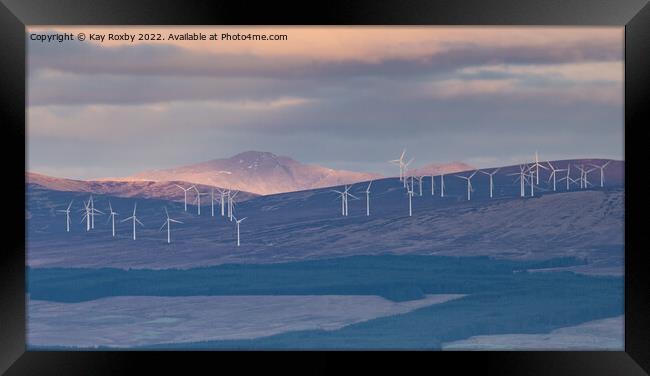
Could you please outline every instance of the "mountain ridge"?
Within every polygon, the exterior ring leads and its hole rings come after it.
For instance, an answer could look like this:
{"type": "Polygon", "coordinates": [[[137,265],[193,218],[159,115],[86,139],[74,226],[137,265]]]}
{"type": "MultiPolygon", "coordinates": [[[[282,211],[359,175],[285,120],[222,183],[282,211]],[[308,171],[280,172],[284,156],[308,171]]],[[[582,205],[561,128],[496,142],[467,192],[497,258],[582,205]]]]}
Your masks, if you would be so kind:
{"type": "MultiPolygon", "coordinates": [[[[195,184],[190,182],[176,180],[172,181],[162,181],[158,182],[150,181],[127,181],[105,180],[79,180],[55,177],[33,172],[26,172],[26,184],[39,186],[50,190],[74,192],[85,192],[95,194],[99,194],[112,195],[117,197],[132,198],[145,198],[164,199],[177,202],[184,202],[184,196],[183,191],[175,185],[186,187],[196,185],[198,190],[202,193],[207,193],[214,189],[223,189],[223,187],[195,184]]],[[[259,196],[250,192],[242,191],[237,196],[238,201],[242,201],[259,196]]],[[[188,196],[188,204],[193,202],[195,195],[193,189],[188,196]]],[[[215,200],[217,200],[217,195],[215,191],[215,200]]],[[[209,204],[209,199],[204,203],[209,204]]]]}
{"type": "MultiPolygon", "coordinates": [[[[118,178],[107,178],[107,180],[124,181],[157,181],[180,180],[198,184],[222,186],[263,195],[291,192],[350,184],[387,177],[381,174],[372,172],[361,172],[342,169],[334,169],[315,164],[302,163],[290,157],[267,152],[249,150],[227,158],[219,158],[201,162],[169,168],[146,170],[129,176],[118,178]]],[[[470,165],[460,162],[450,163],[433,163],[413,171],[423,171],[427,174],[442,172],[450,173],[473,169],[470,165]]]]}

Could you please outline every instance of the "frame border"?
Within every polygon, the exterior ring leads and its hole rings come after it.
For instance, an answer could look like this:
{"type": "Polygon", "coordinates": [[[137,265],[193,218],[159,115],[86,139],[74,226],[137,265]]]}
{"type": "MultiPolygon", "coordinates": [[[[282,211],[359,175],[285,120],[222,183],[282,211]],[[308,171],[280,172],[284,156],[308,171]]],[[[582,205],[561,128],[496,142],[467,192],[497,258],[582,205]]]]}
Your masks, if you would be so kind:
{"type": "MultiPolygon", "coordinates": [[[[625,153],[626,169],[632,171],[642,168],[643,154],[626,141],[640,139],[649,133],[639,131],[647,124],[650,81],[650,7],[645,0],[583,0],[565,1],[501,0],[488,3],[476,0],[450,2],[418,0],[406,2],[390,1],[373,1],[310,3],[289,6],[272,2],[255,4],[229,2],[209,3],[141,0],[137,1],[0,0],[0,117],[7,145],[18,145],[16,152],[7,153],[5,160],[11,161],[4,177],[12,182],[8,190],[12,197],[24,194],[24,186],[15,183],[24,179],[25,159],[26,25],[338,25],[470,25],[625,26],[625,153]]],[[[625,352],[607,352],[399,352],[409,360],[407,365],[390,362],[393,357],[373,357],[372,363],[367,361],[370,352],[302,352],[310,366],[300,371],[334,369],[340,360],[362,360],[364,371],[373,368],[403,372],[411,366],[413,370],[434,360],[461,371],[473,369],[510,374],[544,375],[611,374],[641,375],[650,373],[650,329],[648,325],[650,314],[650,285],[647,274],[650,264],[645,250],[648,237],[643,235],[636,219],[642,220],[642,202],[646,200],[634,175],[627,172],[625,210],[625,352]]],[[[94,352],[48,352],[26,351],[25,282],[25,221],[11,222],[10,242],[0,256],[0,373],[15,374],[112,374],[148,370],[155,364],[166,371],[185,371],[187,361],[215,366],[214,359],[244,368],[252,366],[239,361],[251,352],[144,352],[122,351],[94,352]]],[[[297,363],[293,353],[270,351],[260,355],[266,359],[257,366],[278,368],[297,363]]],[[[25,201],[9,199],[9,211],[13,218],[21,218],[25,212],[25,201]]]]}

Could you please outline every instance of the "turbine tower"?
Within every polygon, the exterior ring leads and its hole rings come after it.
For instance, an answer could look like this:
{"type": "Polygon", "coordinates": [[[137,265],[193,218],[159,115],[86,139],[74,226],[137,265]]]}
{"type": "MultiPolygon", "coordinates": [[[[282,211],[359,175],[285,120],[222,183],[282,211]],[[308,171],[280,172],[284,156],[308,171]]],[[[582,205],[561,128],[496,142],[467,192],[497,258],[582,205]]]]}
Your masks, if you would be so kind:
{"type": "Polygon", "coordinates": [[[346,184],[344,192],[345,198],[345,216],[348,216],[348,197],[351,197],[355,199],[357,199],[359,198],[355,196],[350,193],[349,192],[349,191],[353,185],[352,183],[351,185],[347,186],[346,184]]]}
{"type": "Polygon", "coordinates": [[[539,185],[539,169],[540,167],[544,169],[548,170],[547,168],[539,163],[538,153],[536,150],[535,155],[535,161],[532,165],[531,168],[535,168],[536,174],[536,184],[539,185]]]}
{"type": "Polygon", "coordinates": [[[434,196],[435,194],[435,183],[434,176],[432,173],[431,178],[431,195],[434,196]]]}
{"type": "Polygon", "coordinates": [[[557,169],[549,162],[547,162],[548,165],[551,171],[549,178],[547,182],[553,181],[553,191],[556,191],[556,173],[559,172],[566,171],[563,169],[557,169]]]}
{"type": "Polygon", "coordinates": [[[95,212],[94,205],[94,201],[92,195],[90,195],[89,201],[90,213],[91,225],[91,229],[94,229],[94,210],[95,212]]]}
{"type": "Polygon", "coordinates": [[[237,246],[240,246],[240,223],[244,221],[247,217],[241,218],[243,219],[238,219],[235,217],[236,226],[237,238],[237,246]]]}
{"type": "Polygon", "coordinates": [[[413,182],[409,185],[407,181],[407,193],[409,200],[409,217],[413,216],[412,215],[412,198],[414,194],[413,186],[413,182]]]}
{"type": "Polygon", "coordinates": [[[86,232],[90,231],[91,214],[90,213],[90,203],[83,200],[84,204],[84,208],[79,211],[84,211],[84,214],[82,218],[81,223],[86,222],[86,232]]]}
{"type": "MultiPolygon", "coordinates": [[[[406,175],[408,166],[415,160],[415,158],[411,158],[408,162],[404,164],[404,171],[403,175],[404,179],[404,186],[406,186],[406,175]]],[[[412,175],[411,178],[412,179],[413,179],[412,175]]]]}
{"type": "Polygon", "coordinates": [[[471,175],[466,177],[467,176],[455,175],[458,177],[467,180],[467,200],[469,201],[471,198],[471,191],[473,191],[471,182],[471,178],[478,172],[478,170],[474,172],[471,175]]]}
{"type": "Polygon", "coordinates": [[[569,191],[570,189],[570,184],[573,183],[577,183],[577,180],[571,178],[570,165],[570,163],[568,163],[567,166],[567,168],[562,170],[567,172],[565,177],[562,178],[557,181],[561,181],[566,180],[566,191],[569,191]]]}
{"type": "Polygon", "coordinates": [[[92,195],[90,195],[88,208],[90,217],[90,228],[94,230],[94,218],[96,213],[102,215],[100,214],[104,214],[104,213],[94,208],[94,201],[92,195]]]}
{"type": "Polygon", "coordinates": [[[340,195],[341,201],[341,215],[344,216],[345,216],[345,206],[346,194],[342,191],[334,190],[330,190],[340,195]]]}
{"type": "Polygon", "coordinates": [[[70,214],[70,209],[72,205],[73,201],[72,199],[67,208],[68,209],[62,210],[58,210],[58,212],[61,212],[66,213],[66,232],[70,232],[70,225],[71,221],[70,214]]]}
{"type": "Polygon", "coordinates": [[[441,197],[444,197],[444,187],[445,189],[444,180],[444,174],[441,174],[441,197]]]}
{"type": "Polygon", "coordinates": [[[489,186],[490,198],[494,197],[493,196],[493,176],[501,169],[499,168],[498,168],[490,173],[489,173],[485,171],[480,171],[480,172],[489,176],[489,186]]]}
{"type": "Polygon", "coordinates": [[[113,211],[111,204],[109,200],[109,216],[108,220],[112,222],[112,237],[115,237],[115,216],[119,215],[118,213],[113,211]]]}
{"type": "Polygon", "coordinates": [[[418,179],[419,183],[419,195],[421,198],[422,194],[422,185],[424,176],[417,176],[419,177],[415,177],[418,179]]]}
{"type": "Polygon", "coordinates": [[[580,166],[575,166],[581,171],[580,182],[580,188],[582,189],[586,189],[590,185],[594,185],[588,181],[588,174],[596,170],[596,168],[588,169],[588,170],[584,168],[584,164],[580,166]]]}
{"type": "Polygon", "coordinates": [[[406,151],[406,149],[403,149],[403,150],[399,158],[400,159],[397,159],[389,161],[389,163],[395,164],[399,165],[400,172],[399,173],[399,180],[401,181],[403,180],[404,166],[404,159],[406,151]]]}
{"type": "Polygon", "coordinates": [[[371,180],[370,182],[365,192],[366,192],[366,204],[367,202],[366,208],[367,216],[371,215],[370,214],[370,189],[372,182],[371,180]]]}
{"type": "Polygon", "coordinates": [[[240,191],[236,191],[233,193],[229,189],[228,194],[228,215],[231,222],[233,220],[235,203],[234,199],[240,191]]]}
{"type": "Polygon", "coordinates": [[[211,193],[211,216],[214,217],[214,188],[212,188],[211,193]]]}
{"type": "Polygon", "coordinates": [[[220,194],[220,201],[221,215],[222,217],[225,216],[225,200],[224,200],[227,193],[228,193],[229,196],[229,191],[218,189],[218,190],[220,194]]]}
{"type": "Polygon", "coordinates": [[[179,185],[175,184],[178,188],[182,189],[184,193],[184,211],[187,211],[187,192],[192,189],[196,187],[193,184],[191,187],[187,188],[185,188],[179,185]]]}
{"type": "Polygon", "coordinates": [[[604,187],[604,170],[607,165],[611,163],[611,159],[610,161],[608,161],[604,164],[602,165],[598,165],[592,164],[590,165],[596,168],[596,169],[600,169],[600,187],[604,187]]]}
{"type": "Polygon", "coordinates": [[[163,228],[167,227],[167,243],[169,244],[171,241],[170,233],[171,233],[170,227],[172,222],[177,223],[183,223],[183,222],[176,220],[170,218],[167,210],[166,207],[164,208],[166,216],[166,219],[159,231],[163,231],[163,228]]]}
{"type": "Polygon", "coordinates": [[[345,185],[343,191],[333,190],[332,191],[337,193],[340,194],[342,202],[342,216],[348,216],[348,197],[353,197],[354,199],[358,199],[358,197],[357,197],[348,192],[352,186],[353,185],[345,185]]]}
{"type": "Polygon", "coordinates": [[[201,216],[201,202],[200,197],[203,195],[207,195],[207,193],[201,193],[196,186],[193,186],[194,190],[196,191],[197,209],[197,215],[201,216]]]}
{"type": "Polygon", "coordinates": [[[132,220],[133,224],[133,240],[136,240],[136,222],[142,226],[144,227],[142,223],[136,216],[136,212],[137,204],[136,202],[134,205],[133,215],[130,217],[126,218],[120,222],[125,222],[129,220],[132,220]]]}
{"type": "Polygon", "coordinates": [[[527,168],[523,165],[520,165],[520,172],[518,173],[508,174],[508,176],[518,176],[515,180],[515,182],[519,181],[520,185],[520,195],[521,197],[525,197],[525,182],[527,182],[527,178],[525,170],[527,168]]]}

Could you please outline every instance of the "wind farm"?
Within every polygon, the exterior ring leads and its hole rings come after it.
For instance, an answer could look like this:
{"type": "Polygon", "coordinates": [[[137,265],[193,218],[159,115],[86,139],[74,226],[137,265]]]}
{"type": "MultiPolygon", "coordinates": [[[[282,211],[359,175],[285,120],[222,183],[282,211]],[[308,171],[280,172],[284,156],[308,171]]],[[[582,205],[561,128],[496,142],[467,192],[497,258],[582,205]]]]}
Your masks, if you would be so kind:
{"type": "MultiPolygon", "coordinates": [[[[270,250],[297,243],[291,237],[291,233],[283,231],[279,228],[258,233],[255,229],[257,225],[288,226],[292,217],[299,223],[304,220],[313,221],[334,220],[338,211],[340,219],[350,218],[354,226],[360,226],[359,217],[371,217],[383,220],[400,221],[399,212],[406,213],[408,217],[417,218],[424,215],[429,218],[440,210],[449,210],[456,205],[462,211],[464,201],[487,207],[516,204],[522,198],[538,198],[545,202],[555,195],[569,196],[582,190],[588,185],[588,192],[595,194],[610,183],[615,187],[622,187],[621,162],[586,160],[579,164],[579,174],[570,175],[570,166],[576,165],[575,161],[547,161],[544,170],[544,179],[540,185],[536,185],[535,163],[473,170],[457,174],[458,180],[444,183],[443,174],[431,177],[431,182],[439,181],[440,195],[419,195],[419,182],[425,180],[409,176],[401,168],[397,177],[368,181],[363,184],[349,184],[337,189],[320,189],[263,196],[242,201],[236,205],[237,191],[215,187],[216,192],[220,195],[218,200],[212,195],[209,204],[213,213],[215,203],[219,204],[223,216],[208,216],[205,221],[200,220],[200,196],[206,194],[193,187],[182,189],[182,206],[177,210],[177,202],[153,199],[139,200],[139,205],[126,198],[106,196],[99,199],[109,208],[108,225],[107,234],[114,238],[127,237],[127,232],[116,232],[115,216],[119,213],[113,209],[120,202],[121,211],[128,210],[123,203],[132,202],[132,215],[120,221],[131,224],[130,239],[146,242],[153,238],[141,221],[146,217],[146,222],[155,220],[148,213],[153,203],[160,202],[159,207],[164,207],[165,216],[159,219],[174,222],[169,215],[167,206],[187,225],[178,229],[184,240],[177,242],[177,248],[191,248],[193,237],[206,242],[207,249],[224,247],[223,242],[228,238],[229,228],[238,229],[237,217],[253,217],[247,228],[253,230],[246,246],[258,249],[267,249],[277,258],[277,251],[270,250]],[[607,167],[609,175],[603,174],[603,187],[590,183],[585,175],[597,168],[586,169],[581,166],[592,164],[607,167]],[[582,181],[581,187],[557,186],[557,182],[576,179],[582,181]],[[337,211],[335,201],[326,192],[335,193],[339,206],[337,211]],[[193,192],[193,204],[187,204],[190,188],[193,192]],[[204,223],[209,224],[209,232],[202,236],[204,223]],[[567,170],[569,174],[556,180],[556,175],[567,170]],[[359,194],[365,195],[365,200],[359,200],[359,194]],[[297,204],[289,204],[302,196],[297,204]],[[518,177],[515,181],[510,180],[510,176],[518,177]],[[135,210],[145,210],[141,215],[135,210]],[[399,197],[406,197],[405,204],[399,197]],[[568,169],[558,169],[558,165],[568,169]],[[225,223],[232,222],[234,227],[225,223]],[[297,210],[290,205],[297,205],[297,210]],[[226,222],[219,219],[225,217],[226,222]]],[[[103,213],[93,207],[98,198],[79,199],[80,193],[57,191],[51,191],[70,198],[62,209],[57,209],[57,213],[65,213],[68,218],[74,202],[83,202],[81,222],[87,231],[101,232],[99,228],[92,229],[92,213],[103,213]]],[[[84,228],[74,228],[74,221],[67,218],[66,228],[62,232],[77,234],[84,228]]],[[[352,228],[345,237],[362,237],[364,231],[352,228]]],[[[129,267],[115,259],[116,265],[129,267]]],[[[41,186],[34,186],[32,190],[42,190],[41,186]]],[[[430,232],[436,232],[436,227],[432,224],[430,232]]],[[[46,230],[37,230],[34,235],[41,233],[46,230]]],[[[219,263],[219,256],[212,262],[219,263]]],[[[231,255],[227,257],[242,257],[231,255]]]]}
{"type": "MultiPolygon", "coordinates": [[[[269,272],[284,265],[298,269],[282,273],[282,280],[291,281],[305,263],[330,263],[336,259],[344,270],[353,259],[361,269],[379,263],[423,257],[404,270],[436,260],[466,260],[468,266],[474,263],[516,263],[533,275],[550,279],[562,271],[586,278],[617,278],[622,274],[623,162],[597,159],[546,161],[532,159],[521,164],[457,171],[455,179],[444,179],[444,175],[415,175],[402,164],[395,176],[330,187],[258,196],[244,195],[243,201],[236,201],[239,191],[217,186],[198,189],[187,184],[177,190],[178,198],[129,198],[102,194],[89,196],[84,192],[53,190],[37,184],[27,186],[30,215],[28,265],[36,277],[31,288],[35,299],[77,301],[84,294],[101,294],[111,301],[118,290],[82,290],[52,276],[58,293],[35,281],[41,273],[75,273],[79,270],[114,270],[115,277],[102,277],[118,282],[117,271],[140,270],[181,270],[188,276],[177,282],[176,289],[192,296],[198,270],[215,270],[210,284],[219,283],[219,273],[230,265],[241,265],[242,270],[268,265],[269,272]],[[92,229],[92,216],[101,214],[94,206],[108,207],[106,226],[98,224],[92,229]],[[601,165],[602,179],[594,185],[587,175],[597,170],[601,165]],[[432,194],[420,194],[420,187],[430,179],[432,194]],[[81,226],[76,225],[73,214],[80,204],[81,226]],[[200,206],[209,207],[210,216],[200,215],[200,206]],[[117,222],[116,216],[125,211],[132,215],[117,222]],[[160,229],[143,225],[162,221],[160,229]],[[61,225],[60,214],[66,214],[66,228],[61,225]],[[604,216],[606,220],[594,223],[588,219],[604,216]],[[199,197],[211,194],[207,203],[199,197]],[[538,176],[536,163],[543,165],[538,176]],[[55,207],[54,215],[48,214],[51,207],[55,207]]],[[[216,334],[205,338],[196,332],[200,341],[169,346],[219,348],[233,344],[216,334]]],[[[386,299],[426,299],[433,290],[423,287],[426,295],[414,294],[398,284],[386,291],[386,299]]],[[[166,294],[167,283],[152,282],[150,295],[166,294]]],[[[239,294],[225,285],[211,288],[214,294],[239,294]]],[[[304,344],[307,348],[324,346],[319,339],[304,344]]],[[[139,342],[146,348],[165,341],[159,340],[139,342]]],[[[281,348],[289,343],[278,339],[269,348],[281,348]]],[[[310,287],[307,276],[305,290],[320,295],[318,288],[310,287]]],[[[284,287],[271,288],[277,277],[265,283],[273,291],[283,291],[284,287]]],[[[380,342],[373,337],[364,344],[373,347],[380,342]]],[[[201,298],[202,306],[218,296],[201,298]]],[[[245,286],[253,281],[242,279],[236,285],[245,286]]],[[[257,340],[263,347],[267,337],[261,337],[257,340]]],[[[598,316],[581,316],[581,322],[598,316]]],[[[443,290],[439,293],[455,293],[459,290],[443,290]]],[[[331,275],[331,281],[344,277],[331,275]]]]}

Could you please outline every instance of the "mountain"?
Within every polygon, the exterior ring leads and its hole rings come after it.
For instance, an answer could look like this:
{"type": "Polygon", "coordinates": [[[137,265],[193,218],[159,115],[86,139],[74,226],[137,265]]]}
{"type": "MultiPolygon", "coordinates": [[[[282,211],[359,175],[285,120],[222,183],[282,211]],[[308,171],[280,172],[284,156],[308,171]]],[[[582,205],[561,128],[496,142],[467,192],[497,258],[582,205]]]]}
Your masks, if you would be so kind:
{"type": "MultiPolygon", "coordinates": [[[[98,195],[107,195],[130,198],[131,197],[160,199],[181,202],[184,200],[184,194],[176,185],[188,187],[194,184],[181,180],[170,181],[113,181],[109,180],[93,181],[76,180],[54,177],[31,172],[26,172],[26,184],[33,185],[50,190],[59,191],[82,192],[92,193],[98,195]]],[[[239,193],[237,197],[238,201],[244,201],[258,195],[243,191],[239,193]]],[[[211,189],[220,187],[196,184],[199,191],[207,193],[211,191],[211,189]]],[[[188,195],[188,203],[195,201],[195,192],[191,191],[188,195]]],[[[202,202],[209,204],[210,199],[208,195],[208,199],[202,202]]],[[[215,193],[215,201],[217,196],[215,193]]]]}
{"type": "Polygon", "coordinates": [[[416,169],[411,170],[409,174],[420,176],[422,175],[427,176],[434,175],[448,174],[471,170],[476,168],[466,163],[460,162],[452,162],[450,163],[432,163],[416,169]]]}
{"type": "Polygon", "coordinates": [[[180,180],[198,184],[220,186],[264,195],[334,186],[365,181],[382,177],[380,174],[338,170],[316,165],[301,163],[287,156],[279,156],[269,152],[247,151],[228,158],[214,160],[175,168],[145,171],[118,180],[133,181],[163,181],[180,180]]]}

